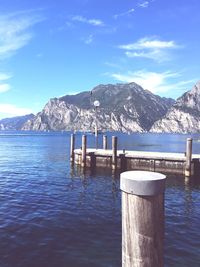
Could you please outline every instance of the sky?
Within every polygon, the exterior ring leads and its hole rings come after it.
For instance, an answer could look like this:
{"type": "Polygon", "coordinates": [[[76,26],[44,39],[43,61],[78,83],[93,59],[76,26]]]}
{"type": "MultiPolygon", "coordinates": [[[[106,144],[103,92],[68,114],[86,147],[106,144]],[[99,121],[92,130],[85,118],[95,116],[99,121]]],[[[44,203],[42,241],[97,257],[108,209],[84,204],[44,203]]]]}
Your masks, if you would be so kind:
{"type": "Polygon", "coordinates": [[[71,1],[63,0],[0,0],[0,118],[18,116],[41,111],[50,98],[58,97],[68,94],[75,94],[82,91],[88,91],[99,84],[135,82],[159,96],[177,98],[190,89],[200,78],[200,35],[199,31],[200,19],[200,0],[194,0],[75,0],[71,1]]]}

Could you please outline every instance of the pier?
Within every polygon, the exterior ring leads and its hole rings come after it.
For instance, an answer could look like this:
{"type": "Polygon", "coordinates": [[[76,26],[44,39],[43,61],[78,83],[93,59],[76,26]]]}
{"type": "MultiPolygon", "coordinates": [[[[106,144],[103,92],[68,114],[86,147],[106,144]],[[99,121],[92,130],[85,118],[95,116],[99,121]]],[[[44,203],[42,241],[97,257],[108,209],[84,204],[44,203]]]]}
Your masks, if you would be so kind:
{"type": "Polygon", "coordinates": [[[103,149],[87,148],[87,136],[83,134],[82,141],[82,148],[78,149],[74,149],[75,145],[74,146],[75,139],[72,133],[71,142],[71,153],[70,157],[72,162],[83,167],[93,169],[97,167],[110,168],[114,170],[126,171],[127,170],[142,170],[149,171],[170,173],[175,174],[182,174],[188,177],[196,174],[200,169],[200,154],[192,154],[192,139],[188,138],[186,142],[186,149],[184,153],[178,153],[156,152],[121,150],[117,150],[117,137],[115,136],[112,137],[112,149],[107,149],[107,137],[103,137],[103,149]]]}

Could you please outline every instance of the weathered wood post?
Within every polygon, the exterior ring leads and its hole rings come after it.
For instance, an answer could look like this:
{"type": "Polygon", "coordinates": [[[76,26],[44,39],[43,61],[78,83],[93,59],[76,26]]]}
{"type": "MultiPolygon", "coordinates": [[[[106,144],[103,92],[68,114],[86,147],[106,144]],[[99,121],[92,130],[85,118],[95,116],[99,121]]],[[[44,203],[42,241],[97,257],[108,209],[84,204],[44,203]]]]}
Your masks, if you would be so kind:
{"type": "Polygon", "coordinates": [[[87,154],[90,156],[90,169],[93,170],[96,168],[96,159],[95,152],[91,152],[87,154]]]}
{"type": "Polygon", "coordinates": [[[117,138],[116,136],[112,136],[112,169],[114,169],[114,171],[117,167],[117,138]]]}
{"type": "Polygon", "coordinates": [[[107,136],[105,135],[103,135],[103,149],[106,150],[107,150],[108,146],[107,145],[107,136]]]}
{"type": "Polygon", "coordinates": [[[121,153],[120,155],[119,153],[120,163],[120,169],[121,171],[125,171],[126,169],[126,160],[125,153],[121,153]]]}
{"type": "Polygon", "coordinates": [[[86,167],[86,153],[87,139],[86,135],[82,135],[82,150],[81,165],[82,167],[86,167]]]}
{"type": "Polygon", "coordinates": [[[163,267],[164,265],[163,255],[164,237],[164,198],[165,182],[166,176],[160,173],[145,171],[129,171],[121,173],[120,188],[122,191],[122,267],[163,267]]]}
{"type": "Polygon", "coordinates": [[[74,155],[75,141],[75,135],[73,134],[71,134],[71,138],[70,149],[70,160],[73,164],[74,162],[74,155]]]}
{"type": "Polygon", "coordinates": [[[191,172],[192,158],[192,138],[187,138],[186,147],[186,156],[185,171],[185,176],[191,176],[191,172]]]}

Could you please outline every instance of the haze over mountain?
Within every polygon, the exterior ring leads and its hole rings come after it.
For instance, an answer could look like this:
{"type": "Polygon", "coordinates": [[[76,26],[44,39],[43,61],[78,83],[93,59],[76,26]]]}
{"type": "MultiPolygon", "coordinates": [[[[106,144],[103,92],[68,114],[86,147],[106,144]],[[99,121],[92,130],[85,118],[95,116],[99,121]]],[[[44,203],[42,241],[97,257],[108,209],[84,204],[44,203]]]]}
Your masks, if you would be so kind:
{"type": "Polygon", "coordinates": [[[26,121],[35,117],[34,116],[33,114],[29,114],[24,116],[20,116],[9,118],[1,119],[0,122],[0,130],[21,130],[21,129],[26,121]]]}
{"type": "Polygon", "coordinates": [[[97,121],[98,129],[103,130],[130,132],[139,132],[148,131],[156,120],[158,120],[163,117],[174,102],[174,100],[166,98],[162,98],[154,94],[135,83],[130,83],[128,84],[110,84],[97,86],[90,92],[83,92],[76,95],[67,95],[60,98],[53,98],[45,105],[44,109],[40,112],[31,120],[27,121],[23,127],[23,130],[40,130],[44,131],[49,130],[71,130],[94,131],[96,121],[97,121]],[[96,99],[100,102],[100,106],[95,110],[93,103],[96,99]]]}

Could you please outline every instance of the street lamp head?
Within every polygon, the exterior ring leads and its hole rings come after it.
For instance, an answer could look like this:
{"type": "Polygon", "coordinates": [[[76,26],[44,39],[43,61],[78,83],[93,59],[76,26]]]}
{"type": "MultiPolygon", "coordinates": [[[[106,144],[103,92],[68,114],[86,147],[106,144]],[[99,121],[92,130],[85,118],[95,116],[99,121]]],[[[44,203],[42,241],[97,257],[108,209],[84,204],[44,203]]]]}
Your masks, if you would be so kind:
{"type": "Polygon", "coordinates": [[[97,107],[99,107],[100,106],[100,102],[97,100],[94,101],[94,106],[97,107]]]}

